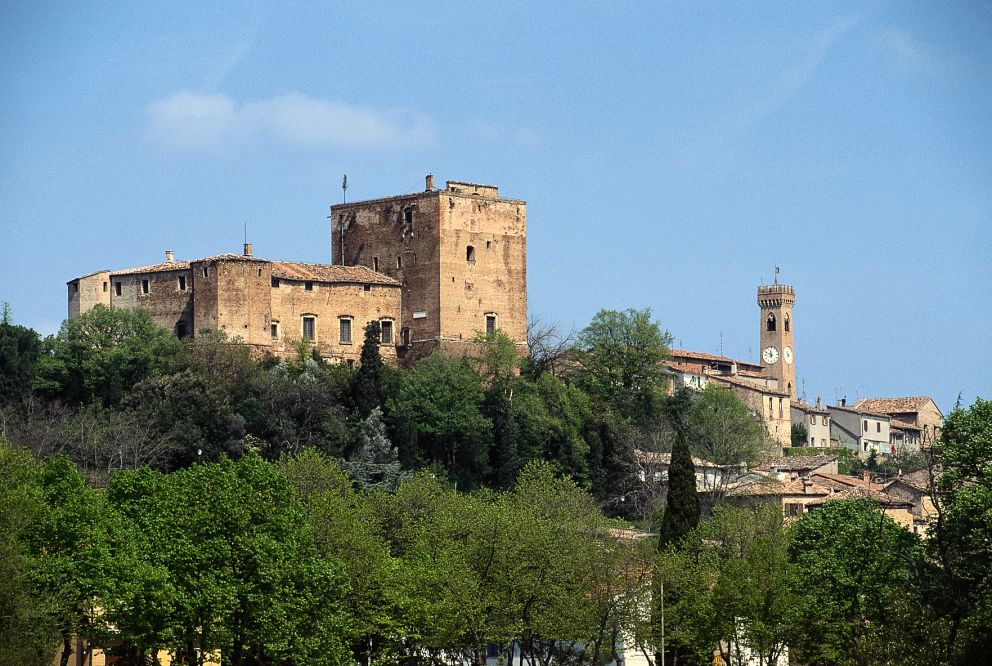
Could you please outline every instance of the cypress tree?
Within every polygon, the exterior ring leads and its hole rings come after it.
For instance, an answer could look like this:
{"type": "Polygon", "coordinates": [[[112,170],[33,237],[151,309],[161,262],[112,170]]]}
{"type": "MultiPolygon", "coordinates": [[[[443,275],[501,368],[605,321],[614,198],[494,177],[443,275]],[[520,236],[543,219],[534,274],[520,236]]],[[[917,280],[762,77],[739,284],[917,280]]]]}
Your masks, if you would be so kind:
{"type": "Polygon", "coordinates": [[[352,380],[352,394],[355,406],[363,420],[368,418],[374,409],[382,406],[385,398],[385,390],[383,378],[383,369],[384,363],[379,351],[379,347],[381,340],[381,329],[378,321],[372,321],[364,328],[364,338],[360,360],[360,365],[352,380]]]}
{"type": "Polygon", "coordinates": [[[692,460],[688,442],[688,426],[687,419],[692,402],[692,398],[687,389],[682,388],[667,400],[667,411],[675,432],[675,436],[668,473],[668,487],[666,503],[659,530],[659,550],[678,543],[686,534],[698,525],[700,517],[700,502],[697,492],[695,470],[692,460]]]}

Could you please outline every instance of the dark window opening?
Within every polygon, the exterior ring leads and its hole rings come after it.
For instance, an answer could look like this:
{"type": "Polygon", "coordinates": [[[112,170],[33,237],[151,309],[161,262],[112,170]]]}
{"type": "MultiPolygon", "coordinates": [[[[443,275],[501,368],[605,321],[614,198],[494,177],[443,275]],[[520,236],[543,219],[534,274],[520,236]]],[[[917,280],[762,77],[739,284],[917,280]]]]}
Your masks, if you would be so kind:
{"type": "Polygon", "coordinates": [[[876,432],[880,432],[881,428],[879,427],[881,426],[880,422],[876,422],[876,432]]]}
{"type": "Polygon", "coordinates": [[[343,318],[339,320],[340,324],[340,335],[339,339],[342,344],[351,344],[352,340],[352,319],[343,318]]]}
{"type": "Polygon", "coordinates": [[[466,249],[466,258],[468,262],[475,262],[475,248],[469,244],[466,249]]]}
{"type": "Polygon", "coordinates": [[[178,279],[178,289],[181,291],[185,291],[187,287],[186,282],[186,276],[179,276],[178,279]]]}
{"type": "Polygon", "coordinates": [[[404,210],[404,220],[407,225],[412,225],[413,217],[413,208],[408,208],[404,210]]]}
{"type": "Polygon", "coordinates": [[[769,314],[767,319],[766,326],[767,331],[772,332],[776,331],[776,320],[774,314],[769,314]]]}
{"type": "Polygon", "coordinates": [[[401,329],[401,339],[403,347],[408,347],[410,343],[410,331],[409,327],[405,327],[401,329]]]}
{"type": "Polygon", "coordinates": [[[271,278],[271,287],[275,288],[279,288],[280,286],[280,279],[275,277],[271,278]]]}
{"type": "Polygon", "coordinates": [[[204,266],[202,269],[202,275],[204,278],[208,277],[208,267],[204,266]]]}
{"type": "Polygon", "coordinates": [[[305,281],[305,290],[310,291],[314,290],[313,289],[313,282],[311,281],[305,281]]]}
{"type": "Polygon", "coordinates": [[[315,338],[315,317],[307,316],[303,318],[303,328],[302,333],[304,339],[313,341],[315,338]]]}
{"type": "Polygon", "coordinates": [[[258,268],[257,271],[257,276],[260,277],[262,276],[263,270],[262,268],[258,268]]]}
{"type": "Polygon", "coordinates": [[[497,316],[493,314],[488,314],[490,315],[486,315],[486,335],[491,336],[495,334],[497,326],[497,316]]]}
{"type": "Polygon", "coordinates": [[[769,396],[768,401],[768,408],[769,416],[771,416],[773,408],[773,398],[769,396]]]}
{"type": "Polygon", "coordinates": [[[115,295],[117,296],[121,296],[122,294],[122,283],[118,281],[114,283],[115,287],[115,295]]]}
{"type": "Polygon", "coordinates": [[[371,285],[369,284],[364,284],[363,287],[363,291],[367,292],[371,291],[371,285]]]}
{"type": "Polygon", "coordinates": [[[372,270],[376,272],[380,271],[379,270],[379,261],[378,257],[373,257],[372,264],[372,270]]]}
{"type": "Polygon", "coordinates": [[[778,410],[779,418],[783,418],[783,399],[779,397],[778,404],[778,410]]]}
{"type": "Polygon", "coordinates": [[[149,294],[149,281],[146,279],[142,279],[141,282],[141,293],[145,295],[149,294]]]}
{"type": "Polygon", "coordinates": [[[272,339],[278,339],[278,323],[270,323],[270,334],[272,339]]]}
{"type": "Polygon", "coordinates": [[[353,368],[354,366],[355,361],[353,359],[349,359],[346,361],[348,369],[349,368],[353,368]]]}
{"type": "Polygon", "coordinates": [[[105,281],[103,283],[103,291],[105,294],[108,290],[108,283],[109,282],[105,281]]]}
{"type": "Polygon", "coordinates": [[[402,257],[397,255],[396,260],[396,266],[397,270],[402,268],[402,257]]]}
{"type": "Polygon", "coordinates": [[[78,293],[79,291],[79,286],[78,282],[74,282],[72,285],[73,289],[73,293],[78,293]]]}
{"type": "Polygon", "coordinates": [[[868,422],[869,421],[865,420],[863,426],[864,432],[868,432],[868,426],[869,428],[868,422]]]}
{"type": "Polygon", "coordinates": [[[784,319],[784,330],[787,332],[791,331],[790,330],[790,318],[787,314],[784,319]]]}
{"type": "Polygon", "coordinates": [[[487,250],[491,249],[491,241],[487,240],[486,243],[486,248],[487,250]]]}
{"type": "Polygon", "coordinates": [[[381,344],[391,345],[393,342],[393,322],[388,320],[380,321],[381,333],[381,344]]]}
{"type": "Polygon", "coordinates": [[[188,336],[187,326],[186,322],[182,321],[178,321],[176,325],[176,334],[178,338],[182,339],[188,336]]]}

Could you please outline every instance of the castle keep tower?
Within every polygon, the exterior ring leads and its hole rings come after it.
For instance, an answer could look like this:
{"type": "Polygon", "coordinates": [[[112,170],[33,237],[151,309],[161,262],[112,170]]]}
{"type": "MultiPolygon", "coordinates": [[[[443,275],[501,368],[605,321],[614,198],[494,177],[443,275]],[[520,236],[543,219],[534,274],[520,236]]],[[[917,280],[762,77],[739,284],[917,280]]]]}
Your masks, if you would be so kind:
{"type": "Polygon", "coordinates": [[[767,374],[778,379],[780,390],[788,392],[794,400],[797,395],[794,349],[792,312],[795,301],[795,292],[792,286],[777,283],[758,287],[757,301],[761,311],[760,328],[760,344],[762,365],[767,369],[767,374]]]}
{"type": "Polygon", "coordinates": [[[398,350],[407,362],[440,349],[456,354],[470,350],[472,341],[478,334],[490,334],[500,329],[526,354],[526,201],[500,197],[497,186],[447,180],[445,189],[436,189],[432,175],[427,176],[423,192],[331,206],[332,263],[343,266],[363,266],[402,282],[402,324],[398,350]]]}

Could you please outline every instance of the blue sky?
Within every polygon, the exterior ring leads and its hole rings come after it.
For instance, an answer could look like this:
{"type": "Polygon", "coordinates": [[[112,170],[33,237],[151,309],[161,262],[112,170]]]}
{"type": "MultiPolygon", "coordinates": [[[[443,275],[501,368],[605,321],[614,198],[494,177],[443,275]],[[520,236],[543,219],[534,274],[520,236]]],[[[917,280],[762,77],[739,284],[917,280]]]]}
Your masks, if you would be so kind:
{"type": "Polygon", "coordinates": [[[931,393],[946,412],[957,397],[992,396],[992,3],[980,3],[387,3],[115,3],[0,2],[0,300],[10,302],[16,321],[52,334],[65,316],[65,281],[89,271],[158,262],[168,248],[182,259],[240,250],[244,225],[259,257],[329,262],[328,205],[341,199],[341,175],[349,174],[349,200],[418,191],[425,175],[498,184],[506,196],[527,199],[529,309],[543,320],[581,328],[599,308],[648,307],[683,347],[728,355],[756,360],[758,340],[757,284],[772,279],[774,265],[797,291],[795,322],[797,372],[808,399],[931,393]]]}

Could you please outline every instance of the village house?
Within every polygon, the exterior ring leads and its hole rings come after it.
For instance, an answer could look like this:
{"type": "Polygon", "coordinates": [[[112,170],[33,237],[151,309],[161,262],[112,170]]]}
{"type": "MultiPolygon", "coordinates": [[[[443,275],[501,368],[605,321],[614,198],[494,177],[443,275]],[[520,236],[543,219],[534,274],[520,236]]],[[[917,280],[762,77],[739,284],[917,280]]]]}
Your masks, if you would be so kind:
{"type": "Polygon", "coordinates": [[[930,396],[916,396],[914,397],[882,398],[863,398],[856,403],[854,407],[876,413],[888,415],[893,421],[898,421],[905,432],[907,425],[918,429],[920,445],[924,448],[928,448],[939,439],[944,417],[942,412],[930,396]]]}
{"type": "Polygon", "coordinates": [[[854,451],[861,457],[866,457],[873,452],[877,454],[887,454],[891,451],[890,437],[890,416],[846,405],[846,400],[842,399],[838,405],[828,407],[830,415],[831,439],[837,441],[839,445],[854,451]]]}

